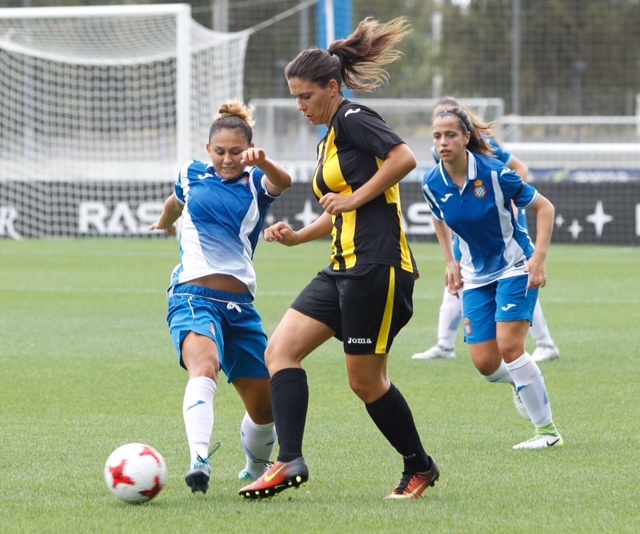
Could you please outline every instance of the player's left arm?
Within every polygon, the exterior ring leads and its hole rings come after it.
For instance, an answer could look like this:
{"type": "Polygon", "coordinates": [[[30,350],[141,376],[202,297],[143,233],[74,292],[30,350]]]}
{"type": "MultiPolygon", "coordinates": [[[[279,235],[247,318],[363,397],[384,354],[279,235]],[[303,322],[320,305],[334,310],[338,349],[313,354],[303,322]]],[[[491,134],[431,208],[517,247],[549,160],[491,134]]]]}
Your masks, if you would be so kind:
{"type": "MultiPolygon", "coordinates": [[[[507,166],[517,174],[521,178],[523,182],[527,182],[528,180],[529,169],[525,163],[514,155],[510,154],[509,162],[508,162],[507,166]]],[[[519,209],[512,203],[513,209],[513,213],[517,221],[519,218],[519,209]]]]}
{"type": "Polygon", "coordinates": [[[528,182],[528,177],[529,171],[528,166],[521,160],[515,156],[511,155],[511,158],[507,166],[517,174],[524,182],[528,182]]]}
{"type": "Polygon", "coordinates": [[[525,270],[529,273],[529,280],[528,287],[535,288],[542,288],[546,283],[546,273],[545,262],[551,239],[554,221],[555,209],[552,203],[545,197],[538,193],[536,200],[528,209],[535,213],[536,217],[536,231],[535,250],[533,255],[529,258],[527,266],[525,270]]]}
{"type": "Polygon", "coordinates": [[[273,196],[278,196],[291,186],[292,180],[290,175],[281,165],[267,157],[263,149],[256,147],[251,147],[243,152],[241,162],[244,165],[259,167],[264,173],[266,178],[265,185],[268,193],[273,196]]]}
{"type": "Polygon", "coordinates": [[[294,246],[318,239],[330,235],[333,227],[332,216],[325,212],[313,222],[300,230],[294,231],[287,223],[280,221],[272,225],[264,230],[264,237],[267,242],[278,242],[287,246],[294,246]]]}

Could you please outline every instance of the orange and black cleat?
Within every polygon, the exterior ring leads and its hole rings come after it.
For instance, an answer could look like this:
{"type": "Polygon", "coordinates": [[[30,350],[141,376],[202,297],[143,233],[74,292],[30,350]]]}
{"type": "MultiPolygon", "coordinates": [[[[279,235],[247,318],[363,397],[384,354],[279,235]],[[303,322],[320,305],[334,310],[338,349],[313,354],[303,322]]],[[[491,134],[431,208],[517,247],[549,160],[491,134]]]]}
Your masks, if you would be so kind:
{"type": "Polygon", "coordinates": [[[306,483],[309,477],[308,468],[303,456],[289,462],[276,461],[258,480],[246,486],[239,490],[239,495],[248,499],[259,499],[272,497],[284,490],[290,488],[297,488],[306,483]]]}
{"type": "Polygon", "coordinates": [[[398,485],[391,494],[385,498],[392,500],[396,499],[400,500],[415,499],[419,498],[429,486],[433,486],[438,479],[440,474],[435,460],[431,459],[432,464],[429,470],[425,472],[404,473],[398,485]]]}

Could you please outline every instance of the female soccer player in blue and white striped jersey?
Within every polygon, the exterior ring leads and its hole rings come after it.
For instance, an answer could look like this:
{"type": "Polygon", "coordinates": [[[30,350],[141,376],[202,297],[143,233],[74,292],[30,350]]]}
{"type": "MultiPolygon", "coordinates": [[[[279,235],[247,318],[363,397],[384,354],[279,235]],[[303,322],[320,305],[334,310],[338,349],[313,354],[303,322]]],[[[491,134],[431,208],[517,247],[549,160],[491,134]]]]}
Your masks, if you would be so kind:
{"type": "Polygon", "coordinates": [[[456,296],[462,289],[465,340],[468,344],[474,365],[488,381],[514,384],[527,416],[535,425],[537,434],[531,439],[515,445],[514,449],[536,449],[563,445],[563,441],[554,424],[543,376],[536,363],[525,350],[525,338],[530,325],[539,289],[546,284],[545,259],[552,235],[554,206],[534,188],[494,157],[480,130],[460,106],[441,110],[433,119],[433,138],[440,162],[423,180],[423,193],[431,208],[437,236],[446,260],[446,283],[450,292],[456,296]],[[512,205],[531,210],[536,216],[537,227],[535,248],[526,230],[517,223],[512,205]],[[455,258],[452,243],[451,230],[459,236],[461,257],[459,261],[455,258]]]}
{"type": "MultiPolygon", "coordinates": [[[[462,318],[461,300],[450,294],[445,287],[439,313],[437,334],[438,338],[437,344],[423,352],[414,354],[412,358],[418,360],[427,360],[439,358],[447,359],[455,357],[454,347],[458,329],[462,318]]],[[[529,332],[537,345],[531,357],[537,362],[559,358],[560,351],[552,339],[539,299],[534,309],[532,325],[529,332]]],[[[514,155],[504,149],[491,130],[487,128],[482,138],[492,147],[492,156],[503,163],[526,181],[529,171],[525,163],[514,155]]],[[[451,96],[446,96],[439,99],[433,109],[434,116],[444,108],[458,106],[458,102],[451,96]]],[[[526,210],[518,209],[517,221],[522,227],[527,228],[526,210]]],[[[439,164],[439,158],[435,145],[431,145],[431,151],[435,162],[439,164]]],[[[471,121],[480,125],[480,120],[467,110],[471,121]]],[[[454,253],[459,254],[457,237],[454,241],[454,253]]]]}
{"type": "Polygon", "coordinates": [[[220,368],[239,393],[247,411],[241,425],[241,439],[247,458],[246,467],[238,477],[245,482],[258,479],[265,470],[276,441],[270,397],[269,376],[264,357],[267,339],[260,316],[252,304],[256,291],[256,275],[252,260],[267,211],[275,198],[292,185],[289,174],[252,143],[252,109],[233,99],[222,105],[210,128],[207,150],[212,163],[190,160],[182,166],[173,194],[166,200],[160,219],[150,226],[150,230],[163,229],[170,235],[175,233],[175,223],[182,214],[180,237],[180,262],[173,271],[168,296],[168,323],[181,366],[188,370],[189,378],[183,399],[183,415],[191,458],[191,468],[184,479],[192,491],[207,493],[210,476],[209,447],[213,429],[213,402],[220,368]]]}

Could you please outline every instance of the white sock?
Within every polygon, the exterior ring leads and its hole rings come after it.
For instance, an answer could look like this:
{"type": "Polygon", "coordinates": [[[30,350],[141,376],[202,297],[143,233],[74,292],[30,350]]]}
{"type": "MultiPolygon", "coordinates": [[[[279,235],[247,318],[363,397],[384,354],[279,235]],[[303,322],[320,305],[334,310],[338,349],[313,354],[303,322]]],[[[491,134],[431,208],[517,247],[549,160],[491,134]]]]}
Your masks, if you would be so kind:
{"type": "Polygon", "coordinates": [[[438,331],[438,345],[447,349],[453,349],[455,346],[457,331],[462,318],[462,306],[461,299],[453,295],[445,288],[443,297],[439,312],[438,331]]]}
{"type": "Polygon", "coordinates": [[[202,458],[207,458],[209,446],[213,430],[214,417],[213,402],[217,387],[215,382],[207,377],[196,377],[189,380],[186,387],[183,402],[183,415],[186,433],[190,451],[191,463],[195,463],[198,455],[202,458]]]}
{"type": "Polygon", "coordinates": [[[542,374],[536,363],[526,351],[525,353],[513,362],[506,364],[506,366],[514,380],[517,390],[523,404],[536,428],[540,428],[549,425],[552,421],[552,415],[548,396],[542,374]]]}
{"type": "Polygon", "coordinates": [[[537,301],[534,310],[532,324],[530,328],[530,332],[537,345],[540,345],[553,347],[554,343],[551,337],[542,309],[539,299],[537,301]]]}
{"type": "Polygon", "coordinates": [[[482,375],[484,379],[492,383],[507,383],[515,386],[514,381],[510,374],[504,361],[501,360],[500,366],[495,372],[488,376],[482,375]]]}
{"type": "Polygon", "coordinates": [[[253,422],[248,413],[245,413],[241,426],[241,441],[247,457],[246,470],[256,481],[267,469],[263,461],[270,461],[277,439],[274,423],[269,423],[264,425],[260,425],[253,422]]]}

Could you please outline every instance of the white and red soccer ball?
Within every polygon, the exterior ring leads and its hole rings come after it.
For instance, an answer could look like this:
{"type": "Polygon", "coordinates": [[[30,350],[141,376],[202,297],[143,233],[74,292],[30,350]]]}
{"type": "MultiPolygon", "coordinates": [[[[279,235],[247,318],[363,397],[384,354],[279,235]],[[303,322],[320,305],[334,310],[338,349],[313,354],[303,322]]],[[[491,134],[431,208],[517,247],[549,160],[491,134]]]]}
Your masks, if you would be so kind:
{"type": "Polygon", "coordinates": [[[166,464],[162,456],[157,450],[150,446],[138,443],[129,443],[114,450],[107,460],[104,470],[106,485],[116,498],[129,503],[143,503],[151,500],[156,497],[166,483],[167,475],[167,469],[166,464]]]}

